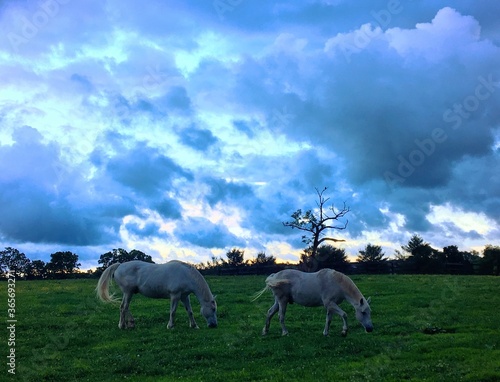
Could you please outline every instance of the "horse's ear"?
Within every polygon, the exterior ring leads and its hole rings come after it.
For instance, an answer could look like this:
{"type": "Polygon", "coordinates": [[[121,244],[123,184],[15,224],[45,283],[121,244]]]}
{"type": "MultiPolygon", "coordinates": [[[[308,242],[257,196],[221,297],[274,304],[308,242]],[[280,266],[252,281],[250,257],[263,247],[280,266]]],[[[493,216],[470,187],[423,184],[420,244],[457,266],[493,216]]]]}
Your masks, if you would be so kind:
{"type": "Polygon", "coordinates": [[[369,305],[371,302],[371,297],[368,297],[367,302],[369,305]]]}
{"type": "Polygon", "coordinates": [[[215,301],[217,299],[217,295],[214,295],[213,298],[215,301]]]}

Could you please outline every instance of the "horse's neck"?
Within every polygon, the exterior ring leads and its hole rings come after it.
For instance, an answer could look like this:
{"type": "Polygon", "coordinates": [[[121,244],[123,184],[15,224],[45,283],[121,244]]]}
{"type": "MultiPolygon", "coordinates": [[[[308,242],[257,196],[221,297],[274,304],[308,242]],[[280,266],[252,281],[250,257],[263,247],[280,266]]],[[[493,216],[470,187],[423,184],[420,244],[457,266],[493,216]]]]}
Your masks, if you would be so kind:
{"type": "Polygon", "coordinates": [[[360,300],[363,296],[357,287],[352,280],[343,274],[337,271],[338,278],[339,277],[342,284],[342,288],[345,300],[355,307],[360,304],[360,300]]]}
{"type": "Polygon", "coordinates": [[[356,308],[356,307],[360,305],[360,301],[363,297],[359,291],[358,289],[357,293],[345,293],[345,298],[350,304],[356,308]]]}
{"type": "Polygon", "coordinates": [[[206,302],[210,302],[213,298],[212,294],[205,280],[202,275],[194,271],[193,284],[193,292],[196,296],[200,303],[206,302]]]}

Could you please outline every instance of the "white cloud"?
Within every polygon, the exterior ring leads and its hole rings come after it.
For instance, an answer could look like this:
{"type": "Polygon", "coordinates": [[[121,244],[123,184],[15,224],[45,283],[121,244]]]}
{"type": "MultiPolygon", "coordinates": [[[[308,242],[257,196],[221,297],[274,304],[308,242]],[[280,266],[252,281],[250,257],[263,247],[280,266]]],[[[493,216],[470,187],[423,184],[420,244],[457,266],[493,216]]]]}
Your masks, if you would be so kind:
{"type": "Polygon", "coordinates": [[[437,61],[449,56],[464,53],[463,49],[469,48],[471,44],[479,43],[481,29],[479,23],[472,16],[464,16],[452,8],[446,7],[437,12],[433,20],[429,23],[420,23],[416,24],[415,29],[410,29],[404,30],[400,28],[394,28],[388,29],[385,33],[390,46],[396,50],[399,54],[406,57],[410,55],[421,56],[430,61],[437,61]]]}
{"type": "Polygon", "coordinates": [[[443,205],[431,205],[431,211],[427,216],[427,218],[432,224],[442,226],[445,230],[448,223],[464,232],[471,232],[475,231],[481,235],[487,235],[491,232],[500,228],[496,223],[496,222],[489,218],[483,213],[472,212],[463,210],[447,203],[443,205]]]}

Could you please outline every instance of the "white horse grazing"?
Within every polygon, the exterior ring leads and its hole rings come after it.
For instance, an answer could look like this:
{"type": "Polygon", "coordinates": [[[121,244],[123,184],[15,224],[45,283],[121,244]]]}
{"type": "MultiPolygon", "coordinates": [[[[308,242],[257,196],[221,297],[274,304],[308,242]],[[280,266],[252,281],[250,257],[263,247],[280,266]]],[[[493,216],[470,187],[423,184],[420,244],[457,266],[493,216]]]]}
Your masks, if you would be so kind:
{"type": "Polygon", "coordinates": [[[331,269],[323,269],[314,273],[307,273],[291,269],[287,269],[271,275],[265,280],[267,286],[255,295],[255,299],[259,298],[266,290],[271,289],[275,298],[275,303],[268,311],[265,325],[261,335],[267,335],[271,319],[279,310],[279,318],[282,329],[282,335],[287,335],[288,331],[285,325],[285,316],[288,303],[296,303],[308,307],[325,306],[327,312],[326,317],[326,322],[323,334],[328,335],[333,313],[339,314],[343,321],[343,328],[341,333],[344,337],[347,333],[347,314],[338,306],[345,299],[355,308],[357,320],[362,324],[367,332],[372,332],[373,328],[369,300],[365,299],[352,280],[344,274],[331,269]]]}
{"type": "Polygon", "coordinates": [[[217,327],[216,302],[204,277],[191,265],[176,260],[163,264],[154,264],[136,260],[123,263],[116,263],[107,268],[100,277],[96,289],[97,296],[104,302],[119,301],[109,294],[109,284],[113,277],[123,293],[123,297],[120,308],[119,329],[135,327],[134,319],[129,311],[129,305],[133,294],[139,293],[152,298],[171,298],[170,317],[167,328],[173,328],[176,310],[180,300],[188,312],[191,328],[198,328],[193,315],[189,295],[193,292],[201,304],[201,313],[207,321],[208,327],[213,328],[217,327]]]}

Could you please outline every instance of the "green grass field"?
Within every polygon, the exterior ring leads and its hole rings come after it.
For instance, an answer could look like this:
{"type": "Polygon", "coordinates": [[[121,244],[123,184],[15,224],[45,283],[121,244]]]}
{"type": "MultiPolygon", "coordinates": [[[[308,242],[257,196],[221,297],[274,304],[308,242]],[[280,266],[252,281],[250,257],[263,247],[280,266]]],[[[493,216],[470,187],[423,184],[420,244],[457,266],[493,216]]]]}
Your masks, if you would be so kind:
{"type": "MultiPolygon", "coordinates": [[[[185,309],[179,308],[175,329],[167,331],[169,301],[148,299],[137,294],[131,302],[131,311],[137,323],[134,330],[118,330],[119,306],[97,302],[93,291],[97,280],[18,281],[16,285],[16,376],[9,375],[7,363],[3,363],[0,380],[51,381],[159,381],[184,380],[217,381],[286,381],[295,380],[334,381],[500,381],[500,278],[468,276],[358,276],[352,277],[366,297],[371,296],[374,332],[369,334],[354,320],[353,308],[344,302],[342,306],[349,316],[350,333],[344,338],[340,336],[341,320],[335,316],[329,338],[322,335],[325,317],[323,308],[306,308],[291,304],[287,313],[288,336],[282,338],[277,316],[273,319],[269,336],[261,337],[266,312],[273,300],[269,292],[253,303],[250,297],[264,286],[264,277],[256,276],[222,277],[206,277],[212,292],[217,295],[219,328],[209,330],[199,312],[199,305],[194,295],[191,301],[200,330],[189,329],[185,309]]],[[[3,315],[7,320],[7,283],[0,283],[3,315]]],[[[6,333],[1,348],[4,361],[9,352],[6,333]]]]}

